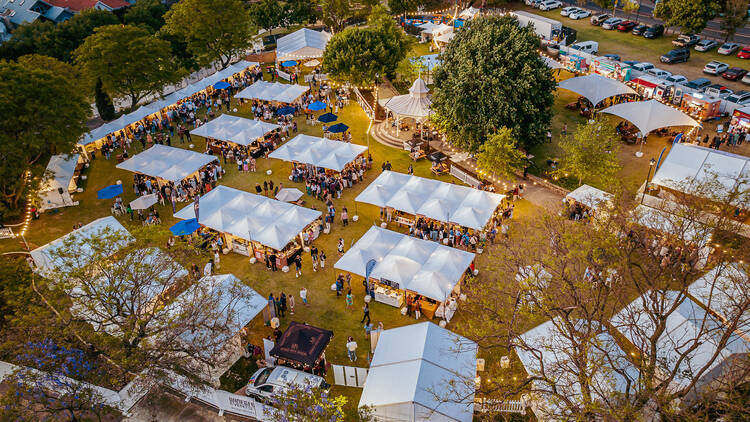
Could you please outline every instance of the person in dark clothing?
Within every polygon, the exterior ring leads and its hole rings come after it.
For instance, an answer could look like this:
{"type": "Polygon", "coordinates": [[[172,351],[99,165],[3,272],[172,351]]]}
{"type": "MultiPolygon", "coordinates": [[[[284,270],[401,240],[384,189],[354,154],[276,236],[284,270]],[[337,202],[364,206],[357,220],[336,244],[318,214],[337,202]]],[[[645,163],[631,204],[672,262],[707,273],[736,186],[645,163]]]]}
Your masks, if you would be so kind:
{"type": "Polygon", "coordinates": [[[281,316],[284,317],[287,309],[287,299],[286,294],[282,292],[280,295],[280,306],[281,316]]]}
{"type": "Polygon", "coordinates": [[[277,271],[277,267],[276,262],[277,258],[275,254],[271,254],[269,257],[270,264],[272,272],[273,271],[277,271]]]}
{"type": "Polygon", "coordinates": [[[366,301],[363,308],[363,317],[361,321],[361,323],[364,323],[365,319],[367,320],[367,324],[371,324],[370,315],[369,305],[366,301]]]}

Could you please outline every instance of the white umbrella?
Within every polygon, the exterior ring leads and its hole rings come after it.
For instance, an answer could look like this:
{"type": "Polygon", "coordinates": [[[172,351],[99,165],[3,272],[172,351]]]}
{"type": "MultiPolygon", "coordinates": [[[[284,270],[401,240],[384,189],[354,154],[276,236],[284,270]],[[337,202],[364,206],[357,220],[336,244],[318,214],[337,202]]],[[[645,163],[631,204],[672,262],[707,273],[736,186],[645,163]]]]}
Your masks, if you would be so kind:
{"type": "Polygon", "coordinates": [[[309,67],[314,67],[319,65],[320,63],[320,61],[316,59],[314,59],[310,61],[304,63],[304,66],[309,67]]]}
{"type": "Polygon", "coordinates": [[[157,203],[158,199],[157,195],[156,193],[150,194],[142,196],[130,202],[131,209],[136,210],[143,210],[147,209],[153,205],[157,203]]]}
{"type": "Polygon", "coordinates": [[[278,201],[291,202],[298,200],[303,194],[299,189],[295,188],[284,188],[279,191],[275,197],[278,201]]]}

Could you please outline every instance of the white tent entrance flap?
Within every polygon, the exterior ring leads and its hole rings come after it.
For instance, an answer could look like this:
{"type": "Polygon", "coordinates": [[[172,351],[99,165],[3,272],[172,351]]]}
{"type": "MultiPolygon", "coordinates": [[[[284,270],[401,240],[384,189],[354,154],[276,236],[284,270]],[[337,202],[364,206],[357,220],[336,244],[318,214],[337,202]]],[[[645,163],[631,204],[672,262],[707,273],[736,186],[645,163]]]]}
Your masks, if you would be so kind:
{"type": "Polygon", "coordinates": [[[648,101],[630,102],[617,104],[602,110],[601,112],[615,115],[629,121],[639,129],[642,134],[646,135],[655,130],[667,127],[679,126],[688,127],[700,126],[700,124],[686,114],[672,107],[653,99],[648,101]]]}
{"type": "Polygon", "coordinates": [[[268,82],[260,80],[256,82],[252,85],[244,89],[235,96],[235,98],[254,99],[285,103],[293,103],[309,90],[308,86],[284,84],[276,82],[268,82]]]}
{"type": "Polygon", "coordinates": [[[574,92],[586,98],[595,106],[607,98],[618,95],[629,94],[637,94],[635,90],[616,80],[596,74],[589,75],[571,78],[560,82],[558,87],[564,89],[574,92]]]}
{"type": "Polygon", "coordinates": [[[269,154],[269,158],[273,158],[291,162],[308,164],[340,172],[344,169],[345,166],[353,161],[360,155],[367,151],[367,147],[363,146],[339,141],[335,141],[303,134],[299,134],[294,138],[269,154]]]}
{"type": "Polygon", "coordinates": [[[190,131],[190,134],[232,143],[239,145],[247,146],[255,142],[269,133],[281,128],[278,125],[261,121],[234,116],[226,114],[223,114],[215,119],[210,121],[203,125],[190,131]]]}
{"type": "Polygon", "coordinates": [[[127,170],[167,181],[179,182],[198,171],[211,162],[218,160],[217,157],[184,149],[157,144],[146,150],[115,166],[119,169],[127,170]]]}

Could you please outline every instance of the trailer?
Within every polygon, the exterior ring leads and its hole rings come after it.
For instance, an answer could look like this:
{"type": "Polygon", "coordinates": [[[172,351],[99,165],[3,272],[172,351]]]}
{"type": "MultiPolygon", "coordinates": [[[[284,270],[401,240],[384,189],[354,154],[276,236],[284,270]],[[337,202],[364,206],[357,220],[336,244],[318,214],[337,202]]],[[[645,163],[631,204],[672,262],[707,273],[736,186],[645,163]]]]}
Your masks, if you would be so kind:
{"type": "Polygon", "coordinates": [[[555,41],[564,45],[568,45],[576,41],[576,31],[570,28],[563,26],[561,22],[528,12],[522,11],[514,11],[510,13],[519,21],[521,27],[532,25],[536,34],[546,41],[555,41]]]}

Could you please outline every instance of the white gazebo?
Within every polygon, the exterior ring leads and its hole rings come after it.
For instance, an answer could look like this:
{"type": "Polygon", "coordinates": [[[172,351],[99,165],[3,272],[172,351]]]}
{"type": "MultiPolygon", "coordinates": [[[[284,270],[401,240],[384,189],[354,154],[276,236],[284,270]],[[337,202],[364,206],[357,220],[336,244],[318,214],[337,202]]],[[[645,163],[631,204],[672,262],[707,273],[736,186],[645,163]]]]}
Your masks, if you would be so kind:
{"type": "Polygon", "coordinates": [[[341,172],[345,166],[353,161],[359,156],[367,151],[367,146],[358,145],[345,142],[331,140],[304,134],[299,134],[269,154],[268,158],[273,158],[291,162],[306,164],[341,172]]]}
{"type": "Polygon", "coordinates": [[[387,110],[392,113],[397,121],[396,127],[398,131],[398,123],[402,117],[411,118],[418,122],[422,122],[428,118],[431,112],[430,107],[432,103],[427,86],[423,79],[419,77],[414,82],[409,90],[409,94],[395,96],[381,101],[381,105],[387,110]]]}
{"type": "Polygon", "coordinates": [[[629,121],[638,128],[644,136],[655,130],[667,127],[695,127],[701,125],[688,115],[677,109],[653,99],[647,101],[629,102],[617,104],[601,110],[601,112],[615,115],[629,121]]]}
{"type": "Polygon", "coordinates": [[[149,176],[155,178],[160,184],[166,182],[179,182],[195,174],[205,166],[214,161],[218,161],[217,157],[180,148],[158,144],[117,165],[117,168],[149,176]]]}
{"type": "Polygon", "coordinates": [[[637,92],[628,86],[619,81],[596,74],[575,77],[562,81],[558,84],[558,88],[565,89],[576,93],[586,98],[595,106],[604,100],[613,96],[629,94],[637,94],[637,92]]]}
{"type": "Polygon", "coordinates": [[[190,133],[201,137],[214,139],[232,143],[243,146],[247,146],[262,138],[267,134],[281,128],[278,125],[261,121],[244,118],[227,114],[223,114],[218,117],[197,128],[193,129],[190,133]]]}
{"type": "Polygon", "coordinates": [[[324,31],[315,31],[307,28],[303,28],[277,40],[276,57],[276,62],[282,62],[288,60],[298,60],[322,58],[326,46],[332,35],[324,31]]]}
{"type": "Polygon", "coordinates": [[[308,86],[287,84],[283,84],[278,82],[269,82],[260,80],[244,89],[234,96],[235,98],[254,99],[265,101],[285,103],[289,104],[294,103],[304,94],[310,89],[308,86]]]}
{"type": "Polygon", "coordinates": [[[469,422],[473,420],[475,379],[477,368],[477,344],[467,339],[429,322],[425,322],[382,331],[379,336],[373,357],[358,406],[371,406],[375,420],[382,421],[408,421],[469,422]]]}
{"type": "Polygon", "coordinates": [[[76,171],[79,164],[83,162],[80,154],[73,154],[71,155],[55,155],[51,157],[45,172],[45,178],[42,182],[40,187],[39,196],[41,201],[40,210],[42,211],[69,206],[78,205],[78,202],[74,202],[70,194],[76,191],[77,185],[77,176],[76,171]]]}

